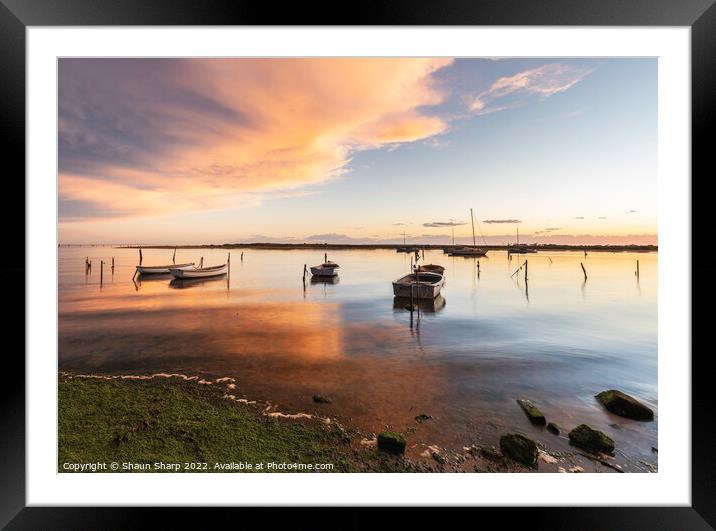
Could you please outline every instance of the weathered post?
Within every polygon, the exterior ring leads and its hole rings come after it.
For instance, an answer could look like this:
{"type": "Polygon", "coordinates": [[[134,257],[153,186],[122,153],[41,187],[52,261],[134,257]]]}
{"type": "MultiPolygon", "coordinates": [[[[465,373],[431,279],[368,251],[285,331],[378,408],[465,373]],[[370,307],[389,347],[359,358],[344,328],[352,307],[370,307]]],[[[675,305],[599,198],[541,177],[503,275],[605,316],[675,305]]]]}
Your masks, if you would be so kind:
{"type": "Polygon", "coordinates": [[[639,260],[637,260],[636,263],[636,274],[637,278],[638,278],[640,274],[639,265],[639,260]]]}
{"type": "Polygon", "coordinates": [[[114,256],[113,258],[112,256],[111,269],[112,274],[114,274],[115,264],[114,256]]]}
{"type": "Polygon", "coordinates": [[[204,260],[203,255],[200,260],[200,268],[203,268],[203,264],[204,260]]]}
{"type": "Polygon", "coordinates": [[[524,263],[525,269],[525,271],[524,278],[526,282],[528,279],[528,262],[529,261],[525,260],[525,265],[524,263]]]}
{"type": "Polygon", "coordinates": [[[104,284],[103,283],[103,261],[101,261],[100,270],[100,285],[104,284]]]}
{"type": "Polygon", "coordinates": [[[142,250],[140,246],[139,251],[139,264],[141,267],[143,261],[142,250]]]}
{"type": "Polygon", "coordinates": [[[584,279],[586,282],[587,278],[587,275],[586,270],[583,264],[584,263],[580,263],[580,265],[583,271],[584,275],[584,279]]]}
{"type": "Polygon", "coordinates": [[[307,275],[307,264],[304,264],[303,273],[303,278],[304,282],[307,275]]]}
{"type": "Polygon", "coordinates": [[[243,262],[243,257],[244,253],[243,251],[241,252],[240,261],[243,262]]]}
{"type": "Polygon", "coordinates": [[[176,250],[176,246],[173,253],[172,263],[175,264],[176,250]]]}
{"type": "Polygon", "coordinates": [[[230,253],[229,251],[227,258],[227,263],[228,269],[227,273],[229,277],[230,275],[230,253]]]}
{"type": "Polygon", "coordinates": [[[329,262],[327,260],[327,253],[324,253],[324,263],[325,263],[329,262]]]}

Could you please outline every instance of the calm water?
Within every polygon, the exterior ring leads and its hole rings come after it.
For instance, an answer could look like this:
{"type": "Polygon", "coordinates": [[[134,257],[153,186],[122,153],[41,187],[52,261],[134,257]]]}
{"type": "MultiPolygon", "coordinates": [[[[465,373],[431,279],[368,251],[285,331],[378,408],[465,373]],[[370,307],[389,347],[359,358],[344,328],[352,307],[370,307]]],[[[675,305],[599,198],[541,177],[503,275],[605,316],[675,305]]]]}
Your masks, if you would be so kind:
{"type": "MultiPolygon", "coordinates": [[[[592,395],[615,387],[640,398],[657,412],[657,254],[550,252],[509,257],[498,250],[481,259],[479,276],[475,260],[427,251],[424,262],[446,266],[446,283],[440,299],[422,311],[413,324],[403,302],[393,302],[391,281],[409,272],[410,256],[389,250],[331,251],[328,258],[342,265],[336,284],[302,282],[303,265],[321,263],[324,253],[314,250],[273,251],[251,250],[232,250],[231,277],[175,286],[166,278],[132,282],[138,251],[105,247],[59,248],[59,368],[98,373],[144,373],[162,371],[237,378],[238,395],[277,403],[286,411],[315,411],[312,394],[329,394],[334,403],[320,406],[320,411],[367,430],[378,431],[388,426],[401,430],[414,425],[413,416],[423,412],[435,418],[420,425],[412,440],[458,450],[471,444],[497,444],[501,434],[517,431],[541,441],[549,450],[570,450],[566,439],[531,426],[514,399],[531,398],[548,418],[568,430],[583,421],[605,432],[617,442],[617,460],[626,470],[646,470],[640,460],[656,464],[657,422],[634,422],[605,412],[592,395]],[[103,287],[99,285],[99,262],[115,256],[115,274],[105,265],[103,287]],[[528,259],[529,283],[510,274],[528,259]],[[93,274],[84,276],[84,257],[93,260],[93,274]],[[579,263],[584,262],[589,278],[585,283],[579,263]],[[640,278],[635,277],[636,259],[640,264],[640,278]]],[[[177,250],[177,263],[203,259],[206,266],[225,262],[226,250],[177,250]]],[[[145,266],[171,262],[172,250],[143,250],[145,266]]]]}

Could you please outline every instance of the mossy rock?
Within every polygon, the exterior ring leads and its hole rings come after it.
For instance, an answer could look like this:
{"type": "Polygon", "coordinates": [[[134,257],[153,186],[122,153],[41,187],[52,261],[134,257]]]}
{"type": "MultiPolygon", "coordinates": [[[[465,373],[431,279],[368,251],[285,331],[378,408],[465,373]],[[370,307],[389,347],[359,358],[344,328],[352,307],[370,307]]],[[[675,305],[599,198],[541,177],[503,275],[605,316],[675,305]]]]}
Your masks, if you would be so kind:
{"type": "Polygon", "coordinates": [[[500,449],[503,455],[532,468],[537,468],[538,445],[532,440],[519,434],[506,434],[500,438],[500,449]]]}
{"type": "Polygon", "coordinates": [[[379,449],[394,454],[401,454],[405,452],[406,444],[405,438],[400,433],[386,431],[379,434],[377,440],[379,449]]]}
{"type": "Polygon", "coordinates": [[[320,394],[315,394],[312,398],[314,402],[319,403],[329,404],[332,403],[331,399],[325,396],[320,394]]]}
{"type": "Polygon", "coordinates": [[[558,425],[552,422],[551,422],[547,424],[547,430],[553,434],[555,435],[559,435],[561,431],[558,425]]]}
{"type": "Polygon", "coordinates": [[[653,420],[654,414],[651,409],[634,398],[618,390],[607,390],[595,395],[596,399],[608,410],[613,413],[620,416],[636,420],[653,420]]]}
{"type": "Polygon", "coordinates": [[[528,400],[517,399],[516,401],[520,406],[526,414],[528,418],[533,424],[538,425],[546,425],[546,420],[544,416],[538,408],[528,400]]]}
{"type": "Polygon", "coordinates": [[[598,452],[613,454],[615,446],[614,441],[604,433],[585,424],[581,424],[572,430],[568,435],[571,443],[578,447],[593,453],[598,452]]]}

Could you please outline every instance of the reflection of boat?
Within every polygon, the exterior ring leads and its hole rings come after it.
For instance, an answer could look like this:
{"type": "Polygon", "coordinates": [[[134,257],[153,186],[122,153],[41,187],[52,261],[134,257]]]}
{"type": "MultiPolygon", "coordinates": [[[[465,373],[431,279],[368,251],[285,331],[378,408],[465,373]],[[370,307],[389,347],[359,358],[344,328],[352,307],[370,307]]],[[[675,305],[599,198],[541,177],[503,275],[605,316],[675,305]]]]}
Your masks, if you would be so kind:
{"type": "Polygon", "coordinates": [[[166,280],[170,280],[174,277],[168,273],[166,274],[162,274],[140,275],[138,278],[140,284],[146,282],[152,282],[166,280]]]}
{"type": "MultiPolygon", "coordinates": [[[[445,305],[445,299],[441,294],[433,299],[419,299],[413,302],[413,305],[417,305],[420,310],[427,312],[437,312],[443,309],[445,305]]],[[[411,301],[409,297],[394,297],[393,304],[394,309],[410,309],[411,301]]]]}
{"type": "Polygon", "coordinates": [[[341,266],[331,261],[327,261],[322,264],[316,266],[312,266],[310,269],[313,276],[318,277],[332,277],[338,274],[336,270],[341,266]]]}
{"type": "Polygon", "coordinates": [[[444,274],[445,269],[443,266],[431,264],[424,264],[419,267],[419,271],[435,272],[440,274],[444,274]]]}
{"type": "Polygon", "coordinates": [[[418,272],[417,275],[414,273],[407,275],[393,282],[393,292],[396,297],[402,297],[424,299],[433,299],[439,295],[444,283],[444,278],[442,274],[431,272],[418,272]]]}
{"type": "Polygon", "coordinates": [[[170,274],[170,269],[184,270],[193,269],[194,267],[194,263],[186,263],[184,264],[178,264],[155,266],[137,266],[137,273],[144,275],[151,275],[170,274]]]}
{"type": "Polygon", "coordinates": [[[173,278],[169,283],[169,288],[179,289],[183,289],[193,287],[201,286],[210,283],[225,280],[217,276],[212,277],[198,278],[173,278]]]}
{"type": "Polygon", "coordinates": [[[182,269],[170,268],[170,273],[176,278],[204,278],[225,275],[228,271],[228,264],[225,263],[221,265],[203,268],[182,269]]]}
{"type": "Polygon", "coordinates": [[[340,281],[338,274],[333,276],[312,276],[310,280],[311,284],[329,284],[333,285],[338,284],[340,281]]]}

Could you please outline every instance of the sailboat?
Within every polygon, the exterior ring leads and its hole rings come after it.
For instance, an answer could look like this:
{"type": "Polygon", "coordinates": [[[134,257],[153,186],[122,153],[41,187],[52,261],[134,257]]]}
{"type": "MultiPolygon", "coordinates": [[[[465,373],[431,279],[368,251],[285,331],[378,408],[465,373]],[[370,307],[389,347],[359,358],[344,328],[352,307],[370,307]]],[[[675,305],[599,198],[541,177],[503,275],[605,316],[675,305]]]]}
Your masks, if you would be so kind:
{"type": "Polygon", "coordinates": [[[477,247],[476,244],[474,226],[474,221],[473,208],[470,209],[472,226],[472,231],[473,247],[465,247],[454,249],[452,249],[449,253],[450,256],[479,257],[487,256],[487,250],[482,249],[477,247]]]}
{"type": "Polygon", "coordinates": [[[517,228],[517,240],[516,244],[508,246],[507,250],[509,254],[522,254],[535,253],[538,251],[535,249],[526,245],[528,244],[519,244],[519,228],[517,228]]]}

